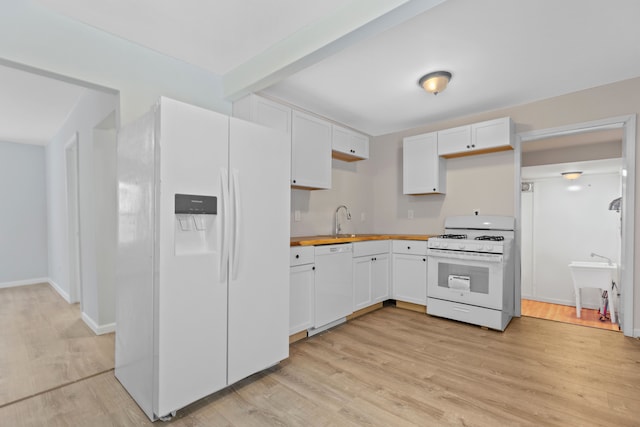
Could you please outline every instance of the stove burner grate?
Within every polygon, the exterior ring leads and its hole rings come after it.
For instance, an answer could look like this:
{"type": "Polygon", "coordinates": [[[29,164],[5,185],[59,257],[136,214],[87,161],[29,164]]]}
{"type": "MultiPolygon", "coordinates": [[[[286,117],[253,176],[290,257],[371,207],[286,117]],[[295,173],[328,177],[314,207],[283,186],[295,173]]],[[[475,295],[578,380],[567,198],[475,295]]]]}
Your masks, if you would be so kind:
{"type": "Polygon", "coordinates": [[[496,241],[502,241],[504,240],[504,236],[496,236],[488,235],[485,235],[481,236],[475,237],[475,240],[496,241]]]}
{"type": "Polygon", "coordinates": [[[437,238],[450,239],[466,239],[468,238],[466,234],[443,234],[436,237],[439,237],[437,238]]]}

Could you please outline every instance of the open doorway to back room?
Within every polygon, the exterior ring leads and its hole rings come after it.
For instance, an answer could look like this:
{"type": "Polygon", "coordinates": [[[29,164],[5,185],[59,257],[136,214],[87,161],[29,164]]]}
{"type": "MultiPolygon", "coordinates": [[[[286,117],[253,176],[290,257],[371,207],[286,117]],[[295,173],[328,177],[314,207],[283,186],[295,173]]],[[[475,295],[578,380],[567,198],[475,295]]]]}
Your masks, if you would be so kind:
{"type": "Polygon", "coordinates": [[[622,147],[623,129],[617,128],[540,139],[523,144],[521,152],[521,289],[522,315],[611,330],[619,331],[618,318],[620,305],[618,268],[621,264],[621,215],[619,204],[614,203],[622,196],[623,151],[622,147]]]}

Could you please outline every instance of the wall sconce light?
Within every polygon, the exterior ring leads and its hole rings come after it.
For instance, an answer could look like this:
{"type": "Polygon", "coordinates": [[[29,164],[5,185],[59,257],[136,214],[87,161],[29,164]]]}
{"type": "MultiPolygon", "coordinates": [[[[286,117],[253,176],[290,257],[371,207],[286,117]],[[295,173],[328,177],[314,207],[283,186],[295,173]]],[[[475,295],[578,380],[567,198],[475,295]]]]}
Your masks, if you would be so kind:
{"type": "Polygon", "coordinates": [[[582,175],[582,171],[571,171],[569,172],[565,172],[561,173],[562,177],[568,180],[574,180],[578,179],[582,175]]]}
{"type": "Polygon", "coordinates": [[[451,72],[443,71],[436,71],[427,74],[421,77],[419,81],[419,85],[426,91],[435,95],[445,90],[452,76],[451,72]]]}

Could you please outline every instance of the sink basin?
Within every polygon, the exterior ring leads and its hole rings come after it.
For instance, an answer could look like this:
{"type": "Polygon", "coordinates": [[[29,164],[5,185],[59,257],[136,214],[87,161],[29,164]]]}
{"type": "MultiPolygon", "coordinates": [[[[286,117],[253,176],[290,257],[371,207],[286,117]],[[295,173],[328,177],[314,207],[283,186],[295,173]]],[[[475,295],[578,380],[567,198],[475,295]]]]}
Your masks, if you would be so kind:
{"type": "Polygon", "coordinates": [[[616,281],[617,264],[613,263],[588,261],[574,261],[569,264],[569,267],[573,281],[576,299],[576,314],[577,318],[581,318],[581,307],[582,309],[580,288],[596,288],[608,291],[611,317],[611,322],[615,324],[615,293],[611,291],[613,281],[616,281]]]}
{"type": "Polygon", "coordinates": [[[595,269],[616,270],[618,265],[614,263],[609,264],[605,262],[589,261],[574,261],[569,264],[570,268],[574,267],[591,269],[595,269]]]}

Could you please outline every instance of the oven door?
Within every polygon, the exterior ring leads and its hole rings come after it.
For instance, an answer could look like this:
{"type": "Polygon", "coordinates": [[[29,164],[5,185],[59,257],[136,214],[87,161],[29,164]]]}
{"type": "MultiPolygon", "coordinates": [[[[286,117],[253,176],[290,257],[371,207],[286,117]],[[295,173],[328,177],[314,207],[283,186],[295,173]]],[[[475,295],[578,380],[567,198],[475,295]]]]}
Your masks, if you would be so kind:
{"type": "Polygon", "coordinates": [[[446,250],[428,249],[428,267],[427,290],[428,297],[495,309],[502,310],[503,292],[503,256],[498,254],[470,253],[446,250]]]}

